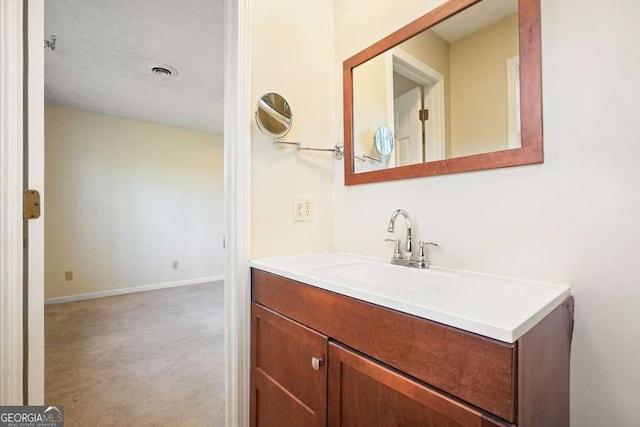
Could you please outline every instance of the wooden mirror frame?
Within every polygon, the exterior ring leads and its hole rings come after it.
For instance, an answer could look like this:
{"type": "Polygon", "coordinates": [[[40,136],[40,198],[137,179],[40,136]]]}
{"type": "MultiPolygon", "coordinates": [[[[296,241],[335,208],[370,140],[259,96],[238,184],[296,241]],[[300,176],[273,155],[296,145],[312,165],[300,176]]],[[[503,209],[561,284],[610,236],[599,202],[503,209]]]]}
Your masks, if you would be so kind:
{"type": "Polygon", "coordinates": [[[345,185],[352,185],[481,170],[539,163],[543,163],[542,91],[541,68],[540,0],[518,0],[520,75],[521,141],[521,148],[517,148],[385,169],[358,173],[354,173],[353,100],[353,69],[427,29],[477,3],[483,0],[450,0],[348,59],[343,64],[344,137],[345,145],[345,185]]]}

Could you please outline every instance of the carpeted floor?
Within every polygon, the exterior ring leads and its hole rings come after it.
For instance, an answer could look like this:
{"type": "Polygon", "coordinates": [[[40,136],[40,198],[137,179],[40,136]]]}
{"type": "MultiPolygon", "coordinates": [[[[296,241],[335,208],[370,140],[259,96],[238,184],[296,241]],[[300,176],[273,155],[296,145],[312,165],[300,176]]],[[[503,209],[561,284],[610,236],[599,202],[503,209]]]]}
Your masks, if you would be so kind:
{"type": "Polygon", "coordinates": [[[224,426],[224,346],[223,323],[223,282],[203,284],[46,306],[45,313],[45,403],[51,405],[64,405],[66,427],[105,426],[224,426]]]}

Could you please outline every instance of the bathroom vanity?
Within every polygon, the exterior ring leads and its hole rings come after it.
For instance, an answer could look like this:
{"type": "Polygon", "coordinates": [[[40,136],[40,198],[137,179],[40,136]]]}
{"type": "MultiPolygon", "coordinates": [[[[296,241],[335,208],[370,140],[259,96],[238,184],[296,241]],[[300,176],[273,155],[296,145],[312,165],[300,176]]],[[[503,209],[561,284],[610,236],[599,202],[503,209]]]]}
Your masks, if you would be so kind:
{"type": "Polygon", "coordinates": [[[333,253],[291,256],[252,261],[251,426],[499,426],[569,426],[569,369],[573,316],[573,302],[568,287],[437,268],[422,271],[389,264],[382,260],[333,253]]]}

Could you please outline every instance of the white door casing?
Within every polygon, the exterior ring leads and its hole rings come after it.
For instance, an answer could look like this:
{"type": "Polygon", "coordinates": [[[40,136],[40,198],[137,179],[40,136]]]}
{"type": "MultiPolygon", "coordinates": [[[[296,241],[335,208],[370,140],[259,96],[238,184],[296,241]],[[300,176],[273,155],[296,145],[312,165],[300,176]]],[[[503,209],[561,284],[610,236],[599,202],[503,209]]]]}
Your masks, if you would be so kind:
{"type": "Polygon", "coordinates": [[[429,119],[425,123],[424,131],[427,144],[425,161],[441,160],[445,158],[445,143],[446,139],[445,116],[445,77],[436,70],[399,48],[391,49],[392,63],[391,75],[396,72],[413,81],[424,88],[424,105],[429,111],[429,119]]]}
{"type": "Polygon", "coordinates": [[[23,401],[23,231],[22,208],[23,169],[23,0],[1,0],[0,5],[0,94],[0,202],[0,379],[0,405],[21,405],[23,401]]]}
{"type": "MultiPolygon", "coordinates": [[[[37,189],[44,198],[44,55],[43,49],[44,7],[43,0],[17,1],[2,2],[2,19],[3,94],[8,94],[3,99],[2,117],[3,147],[2,260],[2,336],[2,397],[0,401],[34,405],[44,405],[44,217],[26,222],[27,235],[23,235],[24,231],[22,217],[22,188],[37,189]],[[8,66],[21,70],[19,79],[7,74],[8,66]],[[5,381],[21,383],[12,387],[13,391],[7,390],[5,381]],[[24,39],[24,19],[27,15],[27,39],[24,39]],[[20,321],[10,322],[6,316],[11,313],[20,321]],[[12,138],[4,139],[4,133],[13,131],[12,138]],[[28,235],[28,245],[23,252],[23,241],[28,235]],[[23,73],[25,55],[28,69],[23,73]],[[14,337],[10,343],[3,340],[10,336],[14,337]],[[15,239],[15,244],[9,244],[8,239],[15,239]],[[22,108],[26,99],[26,111],[22,108]],[[3,196],[11,193],[10,199],[3,196]],[[4,227],[11,227],[10,232],[4,227]]],[[[41,214],[45,213],[41,202],[41,214]]]]}
{"type": "MultiPolygon", "coordinates": [[[[225,0],[225,136],[225,230],[227,246],[225,253],[225,340],[226,426],[249,426],[250,282],[248,265],[250,225],[250,109],[250,9],[248,0],[225,0]]],[[[22,46],[22,0],[3,0],[0,4],[0,33],[2,90],[0,147],[2,184],[0,196],[2,217],[0,240],[1,245],[0,304],[0,351],[3,361],[0,367],[0,404],[19,405],[23,403],[23,386],[22,257],[23,235],[22,230],[23,144],[22,125],[23,73],[22,46]]],[[[29,34],[34,46],[42,43],[42,32],[37,23],[37,10],[43,4],[39,0],[32,10],[34,20],[29,22],[29,34]]],[[[31,63],[30,75],[35,79],[37,66],[43,73],[45,64],[31,63]]],[[[45,378],[34,369],[31,378],[34,383],[43,382],[45,378]]],[[[40,365],[35,352],[29,364],[40,365]]],[[[32,397],[34,404],[39,400],[35,387],[32,397]]],[[[40,115],[35,104],[29,114],[40,115]]],[[[31,154],[44,156],[35,146],[31,154]]],[[[37,129],[29,129],[36,140],[37,129]]],[[[36,267],[39,261],[34,261],[31,266],[36,267]]]]}
{"type": "Polygon", "coordinates": [[[250,0],[225,0],[225,90],[224,147],[225,163],[224,167],[225,181],[225,290],[224,313],[225,323],[225,399],[226,427],[249,427],[250,332],[250,277],[248,263],[250,251],[249,245],[250,229],[251,136],[250,61],[250,0]]]}
{"type": "Polygon", "coordinates": [[[26,344],[26,381],[27,391],[25,404],[34,405],[44,405],[44,231],[45,199],[44,176],[44,50],[43,46],[44,34],[44,0],[30,0],[26,2],[27,26],[27,51],[28,59],[27,82],[27,130],[26,141],[28,147],[26,163],[27,171],[27,188],[39,190],[41,198],[41,217],[27,222],[27,234],[28,242],[26,254],[27,270],[26,285],[28,290],[24,307],[27,311],[25,330],[27,335],[26,344]]]}

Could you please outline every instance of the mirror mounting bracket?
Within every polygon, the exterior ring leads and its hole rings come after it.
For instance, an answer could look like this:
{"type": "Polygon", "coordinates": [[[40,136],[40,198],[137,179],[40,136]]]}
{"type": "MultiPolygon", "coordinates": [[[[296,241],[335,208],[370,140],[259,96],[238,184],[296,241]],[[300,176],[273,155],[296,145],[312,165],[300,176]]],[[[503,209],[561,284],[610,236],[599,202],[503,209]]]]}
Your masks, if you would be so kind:
{"type": "Polygon", "coordinates": [[[278,144],[292,145],[296,147],[296,151],[305,150],[310,151],[333,152],[335,160],[344,160],[344,145],[336,144],[334,148],[323,148],[303,147],[300,142],[294,142],[280,141],[276,138],[274,138],[273,143],[278,144]]]}
{"type": "Polygon", "coordinates": [[[270,92],[263,95],[259,100],[256,107],[255,115],[255,119],[259,129],[265,134],[272,137],[274,144],[292,145],[296,147],[296,151],[304,150],[313,151],[332,152],[335,159],[340,160],[344,160],[344,145],[337,144],[332,148],[323,148],[303,147],[300,142],[293,142],[281,141],[278,139],[286,136],[292,127],[293,119],[293,115],[290,106],[283,96],[274,92],[270,92]]]}
{"type": "Polygon", "coordinates": [[[362,154],[361,156],[355,155],[353,157],[361,161],[365,161],[369,160],[374,161],[380,163],[384,160],[383,159],[369,156],[370,155],[362,154]]]}

